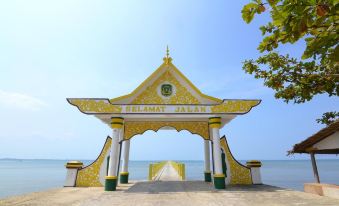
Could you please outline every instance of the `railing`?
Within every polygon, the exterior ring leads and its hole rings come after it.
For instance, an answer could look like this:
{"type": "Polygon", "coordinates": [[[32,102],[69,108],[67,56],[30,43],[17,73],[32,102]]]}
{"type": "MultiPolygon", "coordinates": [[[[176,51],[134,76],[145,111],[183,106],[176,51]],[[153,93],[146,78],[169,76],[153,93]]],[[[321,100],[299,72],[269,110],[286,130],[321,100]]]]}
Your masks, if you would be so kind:
{"type": "Polygon", "coordinates": [[[185,164],[183,163],[178,162],[170,161],[170,163],[176,171],[181,179],[181,180],[185,180],[185,164]]]}
{"type": "Polygon", "coordinates": [[[154,163],[149,165],[149,175],[148,180],[153,180],[154,178],[155,177],[156,177],[159,171],[166,165],[167,161],[161,161],[163,162],[154,163]]]}

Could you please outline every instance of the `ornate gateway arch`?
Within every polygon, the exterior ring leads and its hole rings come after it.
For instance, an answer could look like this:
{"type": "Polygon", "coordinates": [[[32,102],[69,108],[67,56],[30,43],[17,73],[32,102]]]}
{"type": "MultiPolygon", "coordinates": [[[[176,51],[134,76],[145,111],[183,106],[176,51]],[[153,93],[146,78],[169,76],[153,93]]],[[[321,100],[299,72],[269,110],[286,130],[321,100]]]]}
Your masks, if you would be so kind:
{"type": "Polygon", "coordinates": [[[219,130],[237,116],[248,113],[251,109],[259,104],[261,100],[250,100],[236,99],[224,100],[209,96],[204,94],[187,79],[172,63],[172,59],[169,55],[167,49],[167,55],[163,58],[163,62],[157,70],[147,78],[144,82],[128,95],[123,96],[111,99],[93,98],[68,98],[67,101],[72,105],[78,108],[82,113],[94,116],[112,128],[112,139],[108,138],[101,153],[96,161],[86,167],[70,165],[70,169],[76,168],[75,172],[68,174],[69,184],[75,186],[100,186],[105,185],[105,190],[115,190],[118,176],[118,168],[120,153],[120,149],[119,144],[123,144],[124,148],[122,172],[120,174],[120,183],[128,183],[128,175],[129,144],[132,137],[138,134],[142,134],[148,130],[158,131],[160,129],[175,129],[178,131],[187,130],[194,134],[198,134],[204,139],[205,149],[205,181],[211,181],[210,150],[210,142],[212,142],[213,159],[214,169],[213,180],[215,187],[219,189],[225,188],[225,184],[252,184],[251,170],[237,162],[230,153],[226,140],[221,141],[220,138],[219,130]],[[226,164],[227,172],[223,171],[223,163],[226,164]],[[226,154],[226,158],[222,158],[222,153],[226,154]],[[108,164],[106,158],[110,156],[108,164]],[[71,179],[75,179],[73,184],[71,179]]]}

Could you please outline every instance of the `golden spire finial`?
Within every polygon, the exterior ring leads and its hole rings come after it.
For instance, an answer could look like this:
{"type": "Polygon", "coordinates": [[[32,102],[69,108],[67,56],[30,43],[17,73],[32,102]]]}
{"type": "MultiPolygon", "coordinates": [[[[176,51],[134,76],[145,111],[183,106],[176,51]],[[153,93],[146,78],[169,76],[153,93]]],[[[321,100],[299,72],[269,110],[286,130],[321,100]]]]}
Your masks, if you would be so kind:
{"type": "Polygon", "coordinates": [[[171,63],[172,59],[169,55],[169,48],[167,44],[166,51],[166,55],[163,59],[165,63],[166,64],[167,64],[171,63]]]}
{"type": "Polygon", "coordinates": [[[169,48],[167,44],[166,53],[166,57],[169,58],[169,48]]]}

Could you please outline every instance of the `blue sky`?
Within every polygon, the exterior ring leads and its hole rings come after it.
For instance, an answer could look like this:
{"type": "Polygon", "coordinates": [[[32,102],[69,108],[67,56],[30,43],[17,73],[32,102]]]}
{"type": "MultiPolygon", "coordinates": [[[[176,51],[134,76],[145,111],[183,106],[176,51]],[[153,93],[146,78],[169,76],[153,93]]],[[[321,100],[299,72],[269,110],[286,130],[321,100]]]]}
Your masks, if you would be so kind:
{"type": "MultiPolygon", "coordinates": [[[[221,134],[226,135],[234,155],[239,159],[290,159],[309,158],[300,154],[286,158],[286,151],[297,143],[324,127],[314,121],[324,112],[338,109],[338,98],[329,98],[325,95],[317,96],[310,102],[301,105],[287,104],[280,100],[274,99],[272,90],[264,87],[261,80],[256,80],[242,71],[242,61],[260,55],[256,49],[261,38],[259,26],[267,21],[267,15],[254,20],[252,24],[246,25],[241,18],[241,7],[249,1],[197,1],[193,0],[153,1],[48,1],[42,0],[20,1],[12,0],[0,2],[0,112],[1,116],[0,133],[0,157],[32,158],[81,159],[94,159],[99,153],[107,135],[111,134],[110,129],[93,117],[84,115],[66,102],[66,97],[103,97],[112,98],[129,93],[154,71],[162,62],[166,46],[169,45],[174,64],[204,93],[221,98],[250,98],[263,99],[262,103],[248,114],[238,117],[222,129],[221,134]]],[[[157,133],[148,131],[144,135],[133,137],[131,145],[131,160],[164,159],[179,159],[196,160],[203,159],[203,142],[201,138],[188,132],[161,131],[157,133]]],[[[279,49],[280,52],[299,56],[304,46],[302,42],[295,45],[287,45],[279,49]]]]}

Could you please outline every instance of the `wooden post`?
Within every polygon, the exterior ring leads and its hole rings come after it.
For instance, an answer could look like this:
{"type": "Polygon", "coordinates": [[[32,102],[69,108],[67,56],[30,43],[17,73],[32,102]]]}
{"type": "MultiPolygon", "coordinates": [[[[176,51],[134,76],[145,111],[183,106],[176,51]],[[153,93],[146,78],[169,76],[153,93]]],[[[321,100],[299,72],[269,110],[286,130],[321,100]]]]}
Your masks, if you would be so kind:
{"type": "Polygon", "coordinates": [[[313,171],[314,175],[315,178],[317,183],[320,183],[320,181],[317,167],[315,157],[314,152],[311,152],[310,154],[311,158],[313,171]]]}

